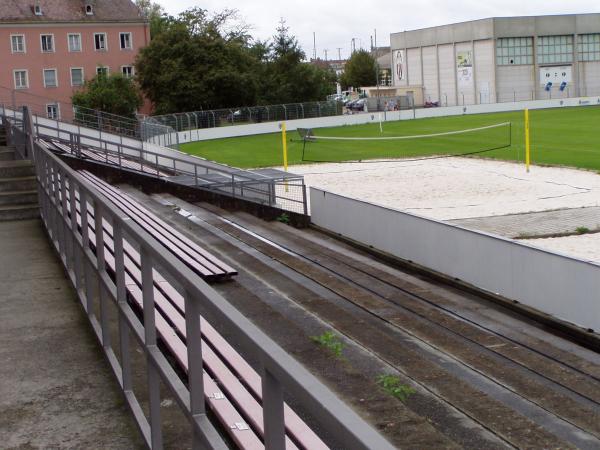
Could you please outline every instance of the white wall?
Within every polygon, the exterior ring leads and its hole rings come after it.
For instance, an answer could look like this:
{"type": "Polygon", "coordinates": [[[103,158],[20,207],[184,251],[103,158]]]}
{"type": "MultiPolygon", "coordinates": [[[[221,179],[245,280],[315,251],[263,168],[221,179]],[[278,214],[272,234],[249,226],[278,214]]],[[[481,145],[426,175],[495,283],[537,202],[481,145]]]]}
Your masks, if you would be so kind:
{"type": "Polygon", "coordinates": [[[467,229],[370,203],[349,198],[318,189],[310,188],[311,219],[314,224],[405,260],[411,261],[451,277],[456,278],[489,292],[514,300],[565,321],[600,332],[600,265],[579,260],[543,250],[511,240],[467,229]]]}
{"type": "Polygon", "coordinates": [[[430,46],[428,47],[423,47],[422,51],[423,57],[423,76],[424,100],[427,101],[435,102],[440,100],[439,94],[438,83],[437,51],[435,46],[430,46]]]}
{"type": "Polygon", "coordinates": [[[421,86],[423,83],[423,79],[421,71],[421,57],[420,48],[412,48],[407,50],[408,79],[408,84],[411,86],[421,86]]]}
{"type": "Polygon", "coordinates": [[[520,101],[531,100],[533,93],[537,88],[535,82],[534,65],[521,65],[517,66],[497,66],[497,84],[496,89],[498,93],[498,101],[504,102],[513,100],[520,101]]]}
{"type": "Polygon", "coordinates": [[[600,62],[585,62],[579,64],[580,70],[580,77],[581,81],[580,86],[582,86],[582,94],[587,95],[600,95],[600,62]]]}
{"type": "MultiPolygon", "coordinates": [[[[387,121],[410,120],[423,118],[512,111],[522,110],[526,108],[533,109],[539,109],[596,105],[600,105],[600,97],[581,97],[583,98],[560,99],[474,105],[418,109],[414,111],[388,112],[384,115],[387,121]]],[[[178,133],[180,143],[193,141],[197,141],[280,132],[280,122],[270,122],[266,123],[211,128],[182,132],[178,133]]],[[[299,128],[321,128],[372,123],[377,123],[379,119],[379,113],[362,113],[364,114],[347,115],[287,121],[285,126],[291,133],[299,128]]]]}
{"type": "MultiPolygon", "coordinates": [[[[472,67],[473,75],[469,82],[461,82],[459,78],[457,87],[458,91],[458,105],[471,105],[476,103],[474,89],[475,91],[475,69],[476,68],[472,67]]],[[[473,52],[473,47],[471,42],[465,42],[461,43],[456,43],[456,55],[460,52],[473,52]]],[[[458,71],[457,61],[455,58],[454,65],[455,71],[458,71]]]]}
{"type": "Polygon", "coordinates": [[[439,68],[441,105],[446,106],[453,106],[457,105],[456,88],[456,78],[457,74],[456,67],[456,59],[453,45],[451,44],[438,46],[439,68]]]}
{"type": "Polygon", "coordinates": [[[475,87],[476,103],[496,103],[495,82],[494,40],[488,40],[476,41],[474,44],[474,65],[476,86],[475,87]]]}

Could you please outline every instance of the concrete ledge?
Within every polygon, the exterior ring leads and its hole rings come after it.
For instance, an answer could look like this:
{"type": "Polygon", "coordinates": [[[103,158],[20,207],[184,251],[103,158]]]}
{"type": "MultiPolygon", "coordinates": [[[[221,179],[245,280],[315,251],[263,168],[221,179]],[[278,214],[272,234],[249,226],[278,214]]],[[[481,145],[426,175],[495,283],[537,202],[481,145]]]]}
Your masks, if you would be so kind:
{"type": "Polygon", "coordinates": [[[311,228],[374,256],[384,262],[391,265],[418,275],[422,275],[444,284],[478,296],[517,313],[547,327],[555,333],[573,341],[593,351],[600,352],[600,335],[589,330],[577,326],[565,321],[560,320],[555,317],[528,306],[501,296],[490,293],[464,281],[449,276],[413,262],[399,258],[391,254],[379,250],[339,234],[315,225],[311,224],[311,228]]]}

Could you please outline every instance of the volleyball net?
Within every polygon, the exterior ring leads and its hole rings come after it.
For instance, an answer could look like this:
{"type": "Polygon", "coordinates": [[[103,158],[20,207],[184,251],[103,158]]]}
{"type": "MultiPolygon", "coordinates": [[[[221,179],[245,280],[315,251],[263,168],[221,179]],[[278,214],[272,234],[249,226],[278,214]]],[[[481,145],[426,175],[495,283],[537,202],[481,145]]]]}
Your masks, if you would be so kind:
{"type": "Polygon", "coordinates": [[[355,162],[396,160],[400,158],[409,159],[427,159],[476,155],[483,154],[510,147],[512,143],[512,122],[505,122],[476,128],[415,135],[387,135],[383,134],[371,136],[332,136],[320,134],[324,131],[309,129],[298,129],[303,145],[302,152],[302,160],[309,162],[355,162]]]}

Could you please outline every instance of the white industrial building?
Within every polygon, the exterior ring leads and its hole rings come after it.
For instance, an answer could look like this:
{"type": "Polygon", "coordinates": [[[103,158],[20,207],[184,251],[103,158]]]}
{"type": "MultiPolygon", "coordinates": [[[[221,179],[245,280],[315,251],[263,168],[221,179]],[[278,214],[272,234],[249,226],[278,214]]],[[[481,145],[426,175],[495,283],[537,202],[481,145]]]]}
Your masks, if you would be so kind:
{"type": "Polygon", "coordinates": [[[450,106],[567,97],[600,95],[600,14],[567,15],[526,17],[492,18],[391,34],[393,85],[415,98],[450,106]]]}

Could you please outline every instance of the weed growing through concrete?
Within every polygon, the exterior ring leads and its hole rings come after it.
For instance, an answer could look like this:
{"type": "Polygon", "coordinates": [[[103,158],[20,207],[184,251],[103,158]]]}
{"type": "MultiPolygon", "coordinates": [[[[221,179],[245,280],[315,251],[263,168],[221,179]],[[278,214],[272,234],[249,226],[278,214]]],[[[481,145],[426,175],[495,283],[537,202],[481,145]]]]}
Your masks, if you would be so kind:
{"type": "Polygon", "coordinates": [[[586,228],[588,227],[580,226],[582,227],[577,227],[575,231],[578,235],[582,235],[585,234],[590,233],[590,229],[586,228]]]}
{"type": "Polygon", "coordinates": [[[333,354],[337,359],[341,359],[344,345],[340,340],[336,334],[331,331],[328,331],[318,336],[311,336],[310,339],[333,354]]]}
{"type": "Polygon", "coordinates": [[[407,385],[402,384],[397,376],[390,375],[386,374],[383,374],[378,377],[377,383],[389,394],[397,398],[403,402],[409,398],[412,394],[416,393],[415,389],[407,385]]]}
{"type": "Polygon", "coordinates": [[[280,222],[285,224],[289,224],[290,222],[290,218],[288,214],[287,213],[283,213],[277,217],[276,220],[280,222]]]}

